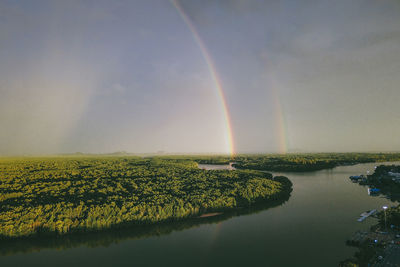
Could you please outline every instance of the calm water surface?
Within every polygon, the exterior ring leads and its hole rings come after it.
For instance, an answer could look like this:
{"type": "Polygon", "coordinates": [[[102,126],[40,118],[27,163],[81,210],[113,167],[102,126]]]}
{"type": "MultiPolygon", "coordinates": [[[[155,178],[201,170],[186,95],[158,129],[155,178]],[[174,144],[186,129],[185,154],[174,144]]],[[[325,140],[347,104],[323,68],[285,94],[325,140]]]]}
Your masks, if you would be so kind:
{"type": "MultiPolygon", "coordinates": [[[[377,222],[371,217],[361,223],[356,221],[361,213],[367,210],[376,209],[380,210],[383,205],[394,205],[395,203],[380,197],[371,197],[367,195],[367,188],[350,182],[348,178],[350,175],[365,174],[368,170],[372,172],[375,164],[361,164],[353,166],[339,167],[334,169],[302,174],[280,173],[290,178],[293,183],[293,191],[290,200],[279,206],[251,214],[234,217],[217,223],[203,224],[184,230],[175,230],[166,234],[161,231],[158,236],[153,233],[148,237],[130,239],[123,234],[115,238],[111,237],[112,243],[104,241],[107,246],[96,246],[84,244],[68,249],[36,248],[36,252],[19,252],[17,248],[5,255],[0,256],[0,266],[127,266],[274,266],[337,266],[339,261],[353,255],[355,249],[345,245],[345,240],[358,230],[367,229],[377,222]]],[[[111,239],[109,235],[103,239],[111,239]]]]}

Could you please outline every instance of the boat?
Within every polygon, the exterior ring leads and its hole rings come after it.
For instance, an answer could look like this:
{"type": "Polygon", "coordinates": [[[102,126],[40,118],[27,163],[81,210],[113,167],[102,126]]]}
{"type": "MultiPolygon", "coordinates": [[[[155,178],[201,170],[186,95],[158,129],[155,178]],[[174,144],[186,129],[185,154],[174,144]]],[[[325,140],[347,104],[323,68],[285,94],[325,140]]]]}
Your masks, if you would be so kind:
{"type": "Polygon", "coordinates": [[[380,189],[376,188],[368,188],[368,195],[375,195],[379,193],[380,193],[380,189]]]}
{"type": "Polygon", "coordinates": [[[352,182],[356,183],[360,181],[361,180],[365,179],[367,178],[363,175],[352,175],[354,176],[350,176],[349,178],[352,182]]]}

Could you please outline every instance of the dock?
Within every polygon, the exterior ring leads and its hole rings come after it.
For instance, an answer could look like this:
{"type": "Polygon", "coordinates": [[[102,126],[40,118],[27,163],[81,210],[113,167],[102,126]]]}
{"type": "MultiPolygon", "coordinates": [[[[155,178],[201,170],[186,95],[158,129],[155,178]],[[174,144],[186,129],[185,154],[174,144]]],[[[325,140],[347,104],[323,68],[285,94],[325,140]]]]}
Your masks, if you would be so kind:
{"type": "Polygon", "coordinates": [[[367,218],[372,215],[376,212],[376,209],[374,209],[368,212],[365,212],[360,215],[361,216],[358,220],[357,218],[357,221],[361,222],[365,220],[367,218]]]}

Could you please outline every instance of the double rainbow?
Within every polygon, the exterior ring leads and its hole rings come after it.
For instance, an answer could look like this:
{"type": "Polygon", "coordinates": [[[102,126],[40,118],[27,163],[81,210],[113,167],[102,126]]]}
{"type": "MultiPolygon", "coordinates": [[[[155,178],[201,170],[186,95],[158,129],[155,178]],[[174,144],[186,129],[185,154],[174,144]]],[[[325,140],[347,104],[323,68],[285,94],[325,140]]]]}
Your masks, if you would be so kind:
{"type": "Polygon", "coordinates": [[[236,153],[233,138],[232,126],[226,99],[223,90],[222,84],[219,77],[214,63],[205,45],[191,21],[177,0],[172,0],[171,2],[176,9],[191,32],[195,42],[199,47],[207,65],[214,83],[214,87],[217,92],[218,97],[221,104],[224,117],[225,127],[225,140],[228,153],[232,156],[236,153]]]}
{"type": "MultiPolygon", "coordinates": [[[[221,104],[224,117],[225,127],[225,137],[227,152],[232,156],[236,154],[233,136],[232,126],[229,111],[223,89],[222,84],[211,56],[196,29],[182,7],[177,0],[170,0],[191,32],[195,42],[200,49],[208,68],[214,83],[214,87],[217,92],[218,97],[221,104]]],[[[283,111],[281,101],[277,90],[277,86],[274,78],[272,77],[271,85],[270,89],[274,100],[276,112],[276,127],[278,142],[278,152],[282,154],[287,153],[288,147],[287,129],[285,121],[285,115],[283,111]]]]}

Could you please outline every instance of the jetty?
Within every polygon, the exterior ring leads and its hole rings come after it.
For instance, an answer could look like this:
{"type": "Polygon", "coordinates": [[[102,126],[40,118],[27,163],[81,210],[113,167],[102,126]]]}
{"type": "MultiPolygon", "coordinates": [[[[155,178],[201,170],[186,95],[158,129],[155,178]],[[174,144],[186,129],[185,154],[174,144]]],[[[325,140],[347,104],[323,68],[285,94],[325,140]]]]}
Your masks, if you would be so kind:
{"type": "Polygon", "coordinates": [[[359,219],[356,220],[360,222],[361,222],[365,220],[367,218],[372,215],[376,212],[376,209],[374,209],[368,212],[365,212],[361,214],[359,219]]]}

